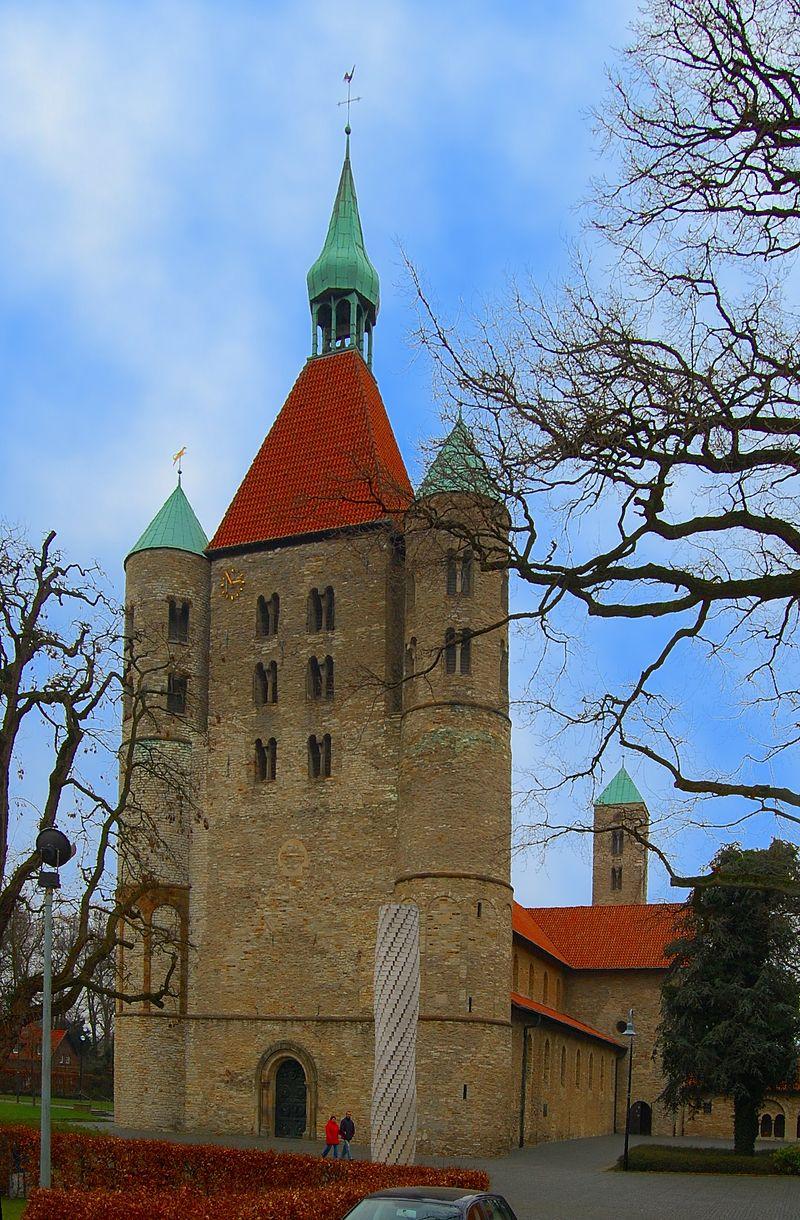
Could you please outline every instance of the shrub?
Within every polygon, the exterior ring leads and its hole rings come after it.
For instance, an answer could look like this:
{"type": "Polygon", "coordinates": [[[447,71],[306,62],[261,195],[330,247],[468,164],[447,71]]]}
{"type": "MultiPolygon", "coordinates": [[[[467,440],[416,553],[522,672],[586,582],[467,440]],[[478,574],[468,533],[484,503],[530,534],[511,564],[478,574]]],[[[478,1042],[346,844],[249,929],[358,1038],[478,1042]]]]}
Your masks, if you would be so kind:
{"type": "MultiPolygon", "coordinates": [[[[640,1171],[743,1174],[771,1174],[777,1171],[770,1151],[761,1151],[752,1156],[737,1154],[731,1149],[653,1145],[637,1145],[629,1150],[629,1169],[640,1171]]],[[[621,1156],[617,1163],[621,1168],[622,1160],[621,1156]]]]}
{"type": "Polygon", "coordinates": [[[783,1147],[777,1150],[773,1155],[773,1164],[777,1172],[784,1174],[800,1175],[800,1143],[795,1145],[783,1147]]]}
{"type": "MultiPolygon", "coordinates": [[[[259,1149],[233,1149],[215,1145],[188,1145],[156,1140],[129,1140],[101,1134],[54,1132],[52,1139],[53,1183],[58,1192],[101,1192],[112,1197],[114,1192],[126,1191],[126,1199],[144,1190],[150,1199],[155,1192],[169,1192],[171,1198],[182,1191],[193,1197],[259,1195],[259,1207],[266,1197],[301,1187],[304,1199],[308,1192],[327,1188],[355,1192],[356,1199],[382,1188],[412,1184],[458,1186],[480,1190],[488,1188],[488,1176],[481,1171],[410,1166],[390,1166],[365,1162],[332,1162],[316,1156],[280,1153],[259,1149]]],[[[11,1164],[11,1148],[17,1145],[30,1181],[34,1180],[39,1151],[39,1134],[28,1127],[0,1127],[0,1181],[7,1180],[11,1164]]],[[[261,1220],[261,1212],[251,1213],[256,1220],[261,1220]]]]}
{"type": "Polygon", "coordinates": [[[82,1192],[76,1191],[38,1190],[33,1192],[26,1211],[26,1220],[338,1220],[368,1192],[364,1187],[330,1185],[311,1189],[280,1189],[262,1195],[239,1193],[208,1196],[187,1187],[165,1192],[155,1192],[141,1189],[118,1192],[96,1190],[82,1192]]]}

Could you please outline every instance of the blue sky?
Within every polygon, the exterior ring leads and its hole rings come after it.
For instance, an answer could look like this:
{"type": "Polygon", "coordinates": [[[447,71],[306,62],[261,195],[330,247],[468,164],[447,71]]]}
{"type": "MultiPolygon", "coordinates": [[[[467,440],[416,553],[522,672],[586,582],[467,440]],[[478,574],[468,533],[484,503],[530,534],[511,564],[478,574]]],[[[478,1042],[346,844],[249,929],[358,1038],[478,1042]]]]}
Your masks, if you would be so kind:
{"type": "MultiPolygon", "coordinates": [[[[308,354],[310,328],[304,276],[323,242],[343,153],[342,73],[356,63],[352,157],[368,251],[382,278],[382,309],[376,334],[375,370],[412,477],[419,476],[421,444],[442,432],[428,367],[408,342],[415,316],[399,248],[416,261],[439,304],[453,319],[479,309],[517,273],[545,283],[566,270],[568,242],[579,233],[578,205],[599,162],[587,110],[603,96],[605,66],[623,43],[636,6],[627,0],[508,3],[392,2],[377,5],[267,2],[7,3],[0,8],[0,341],[4,459],[0,511],[37,534],[52,526],[73,558],[97,558],[121,588],[122,558],[173,486],[172,453],[187,445],[184,486],[210,535],[308,354]]],[[[573,843],[547,855],[518,858],[514,873],[521,897],[529,903],[589,901],[588,849],[573,843]]],[[[714,845],[693,838],[681,852],[688,865],[708,859],[714,845]]],[[[531,732],[517,728],[517,761],[529,764],[535,748],[531,732]]],[[[625,641],[611,639],[598,661],[612,670],[625,641]]],[[[522,648],[517,650],[517,685],[526,674],[522,648]]],[[[668,896],[657,869],[651,893],[668,896]]],[[[634,771],[647,795],[649,776],[634,771]]],[[[685,674],[687,699],[698,695],[685,674]]]]}

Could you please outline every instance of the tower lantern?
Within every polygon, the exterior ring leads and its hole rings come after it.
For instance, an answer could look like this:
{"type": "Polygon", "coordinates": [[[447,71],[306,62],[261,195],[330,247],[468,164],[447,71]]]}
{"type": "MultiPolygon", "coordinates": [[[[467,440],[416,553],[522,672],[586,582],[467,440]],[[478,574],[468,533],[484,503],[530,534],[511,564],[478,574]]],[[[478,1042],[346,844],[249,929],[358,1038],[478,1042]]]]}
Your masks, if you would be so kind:
{"type": "Polygon", "coordinates": [[[379,277],[366,252],[350,159],[350,124],[346,128],[345,156],[328,231],[322,251],[308,273],[307,280],[312,321],[312,356],[322,355],[350,347],[358,350],[370,366],[372,362],[372,337],[380,302],[379,277]]]}

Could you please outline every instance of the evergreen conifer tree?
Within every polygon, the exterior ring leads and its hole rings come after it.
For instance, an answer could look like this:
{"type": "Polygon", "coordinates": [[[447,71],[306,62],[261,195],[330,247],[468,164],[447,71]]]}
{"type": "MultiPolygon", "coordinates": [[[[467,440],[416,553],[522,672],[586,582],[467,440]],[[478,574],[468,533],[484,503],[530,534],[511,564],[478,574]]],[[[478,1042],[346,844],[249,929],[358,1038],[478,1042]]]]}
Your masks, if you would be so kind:
{"type": "Polygon", "coordinates": [[[735,845],[721,848],[711,866],[720,884],[693,890],[680,936],[668,950],[674,956],[663,987],[660,1041],[666,1085],[661,1097],[672,1110],[683,1104],[696,1106],[711,1094],[733,1097],[735,1151],[746,1154],[754,1152],[760,1106],[768,1092],[796,1082],[800,1039],[800,901],[796,896],[800,872],[798,846],[775,839],[767,850],[744,850],[735,845]],[[774,878],[775,888],[764,884],[764,878],[774,878]]]}

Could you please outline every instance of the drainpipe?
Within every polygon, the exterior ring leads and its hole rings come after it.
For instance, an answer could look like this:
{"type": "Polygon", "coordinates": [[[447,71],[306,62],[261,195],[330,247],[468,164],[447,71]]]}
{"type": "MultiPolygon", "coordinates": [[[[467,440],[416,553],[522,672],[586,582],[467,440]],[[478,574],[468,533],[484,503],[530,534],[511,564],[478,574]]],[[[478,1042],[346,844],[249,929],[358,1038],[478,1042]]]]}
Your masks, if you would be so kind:
{"type": "Polygon", "coordinates": [[[519,1120],[519,1147],[524,1148],[525,1130],[526,1088],[527,1079],[528,1037],[529,1031],[539,1027],[541,1023],[541,1016],[536,1021],[524,1025],[523,1032],[522,1066],[521,1075],[520,1111],[519,1120]]]}

